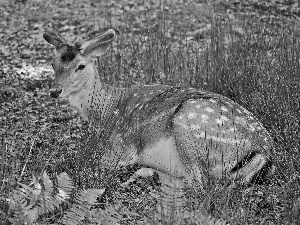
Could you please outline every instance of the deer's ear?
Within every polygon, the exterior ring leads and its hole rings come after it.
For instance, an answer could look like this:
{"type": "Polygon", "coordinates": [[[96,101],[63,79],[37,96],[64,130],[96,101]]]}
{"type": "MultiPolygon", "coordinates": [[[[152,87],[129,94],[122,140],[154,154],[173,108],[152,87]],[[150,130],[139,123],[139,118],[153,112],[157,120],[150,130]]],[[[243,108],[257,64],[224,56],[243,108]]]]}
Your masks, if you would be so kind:
{"type": "Polygon", "coordinates": [[[55,46],[56,49],[60,48],[62,45],[66,43],[66,42],[60,35],[55,32],[51,31],[46,31],[48,32],[43,33],[43,38],[49,43],[54,46],[55,46]]]}
{"type": "Polygon", "coordinates": [[[104,33],[94,37],[89,40],[88,40],[85,42],[79,47],[79,46],[79,44],[77,44],[78,46],[80,49],[81,54],[86,55],[88,55],[94,57],[102,55],[108,48],[111,42],[115,39],[116,35],[115,31],[111,29],[110,29],[104,33]]]}

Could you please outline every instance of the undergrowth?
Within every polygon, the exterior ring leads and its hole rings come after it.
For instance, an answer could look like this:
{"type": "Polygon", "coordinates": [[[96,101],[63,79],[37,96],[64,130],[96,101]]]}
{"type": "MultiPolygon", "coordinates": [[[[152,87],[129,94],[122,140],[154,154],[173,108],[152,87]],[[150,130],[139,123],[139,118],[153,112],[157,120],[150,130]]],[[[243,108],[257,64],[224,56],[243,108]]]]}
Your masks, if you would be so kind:
{"type": "MultiPolygon", "coordinates": [[[[210,198],[198,199],[194,189],[188,201],[194,210],[204,208],[213,216],[221,218],[231,224],[300,224],[299,164],[300,134],[300,68],[299,57],[300,51],[299,32],[295,26],[291,25],[274,29],[264,24],[254,25],[250,22],[231,23],[230,21],[215,17],[211,27],[207,27],[204,39],[188,35],[183,31],[170,33],[167,29],[175,24],[165,22],[165,18],[162,13],[158,25],[154,30],[151,22],[137,33],[130,32],[130,27],[123,29],[107,55],[99,60],[99,72],[105,81],[113,85],[126,87],[144,84],[160,83],[183,86],[190,86],[215,92],[226,96],[237,102],[257,116],[274,138],[275,144],[272,155],[276,168],[276,175],[263,187],[256,187],[249,193],[240,188],[228,192],[218,186],[211,187],[208,191],[210,198]]],[[[112,167],[103,166],[96,156],[96,147],[89,152],[83,151],[85,143],[91,138],[89,129],[84,126],[74,152],[68,153],[68,148],[52,149],[57,154],[68,156],[56,165],[41,160],[35,171],[34,166],[28,169],[26,157],[20,158],[19,154],[24,154],[24,149],[14,149],[19,139],[2,140],[1,149],[0,186],[0,220],[5,224],[31,223],[37,220],[42,224],[56,224],[60,221],[66,225],[79,216],[82,223],[98,222],[106,218],[108,224],[114,221],[126,224],[138,223],[157,223],[153,216],[157,214],[153,200],[153,190],[160,188],[152,184],[142,183],[133,184],[126,190],[134,194],[121,193],[120,184],[126,175],[112,167]],[[143,194],[143,201],[135,203],[130,199],[143,194]],[[52,175],[56,181],[55,186],[45,171],[52,175]],[[38,172],[40,176],[34,174],[32,185],[30,175],[38,172]],[[95,192],[88,192],[92,197],[87,196],[87,189],[95,192]],[[65,176],[63,180],[58,181],[61,176],[65,176]],[[67,181],[73,182],[71,186],[67,181]]]]}

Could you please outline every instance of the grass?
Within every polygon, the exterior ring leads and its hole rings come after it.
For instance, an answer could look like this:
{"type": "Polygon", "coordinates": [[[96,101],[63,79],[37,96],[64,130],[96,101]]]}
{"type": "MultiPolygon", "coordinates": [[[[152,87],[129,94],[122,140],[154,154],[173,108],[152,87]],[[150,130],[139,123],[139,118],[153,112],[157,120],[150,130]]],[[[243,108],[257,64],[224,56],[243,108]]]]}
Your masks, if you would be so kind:
{"type": "MultiPolygon", "coordinates": [[[[212,91],[227,96],[254,113],[270,132],[276,144],[271,153],[278,171],[268,184],[257,188],[250,195],[241,188],[227,193],[221,188],[215,186],[210,193],[211,199],[197,200],[190,204],[195,208],[203,206],[211,214],[232,224],[300,224],[299,165],[300,97],[299,32],[293,25],[276,28],[249,22],[231,23],[215,18],[211,31],[207,33],[204,39],[194,40],[187,40],[188,26],[179,29],[177,23],[169,22],[176,16],[161,10],[154,22],[143,11],[146,21],[143,27],[133,33],[129,17],[125,20],[126,28],[120,29],[120,35],[108,53],[99,63],[99,74],[110,84],[129,87],[135,85],[161,83],[174,85],[191,86],[212,91]]],[[[16,185],[16,181],[28,182],[31,173],[39,174],[46,169],[51,175],[65,171],[72,177],[77,187],[112,187],[102,201],[115,206],[119,204],[138,214],[125,216],[124,223],[143,223],[143,215],[155,215],[155,198],[151,195],[154,189],[159,189],[151,179],[142,179],[128,189],[121,188],[119,184],[128,174],[101,167],[94,155],[95,147],[91,152],[83,151],[85,143],[90,138],[88,128],[77,118],[55,121],[55,130],[46,128],[46,134],[36,133],[36,141],[28,141],[26,146],[15,136],[5,137],[2,141],[0,176],[2,182],[0,190],[2,197],[6,197],[16,185]]],[[[7,219],[8,205],[2,199],[0,219],[7,219]]],[[[43,222],[50,224],[46,217],[43,222]]]]}
{"type": "Polygon", "coordinates": [[[276,174],[270,189],[264,189],[265,195],[252,206],[246,201],[241,203],[242,195],[238,193],[239,198],[233,199],[218,199],[215,208],[212,212],[234,224],[254,224],[260,221],[271,221],[276,224],[286,223],[288,218],[290,224],[297,224],[299,220],[299,185],[299,130],[300,126],[299,107],[300,98],[299,61],[299,33],[292,27],[283,27],[270,34],[266,27],[262,29],[244,26],[242,35],[235,33],[233,24],[227,24],[215,23],[207,44],[202,46],[201,43],[189,42],[178,44],[174,40],[163,37],[159,34],[151,36],[149,43],[143,44],[142,39],[131,46],[125,46],[121,51],[127,62],[121,62],[123,68],[118,69],[116,61],[112,58],[101,61],[100,73],[104,76],[112,74],[121,78],[127,76],[131,77],[132,84],[139,84],[141,80],[145,83],[161,83],[191,86],[206,89],[226,96],[234,100],[255,114],[270,132],[274,138],[276,146],[272,151],[272,156],[277,168],[276,174]],[[106,68],[114,68],[115,70],[106,71],[106,68]],[[261,209],[259,204],[267,205],[261,209]],[[258,211],[264,209],[264,214],[258,211]],[[115,66],[109,67],[113,62],[115,66]]]}

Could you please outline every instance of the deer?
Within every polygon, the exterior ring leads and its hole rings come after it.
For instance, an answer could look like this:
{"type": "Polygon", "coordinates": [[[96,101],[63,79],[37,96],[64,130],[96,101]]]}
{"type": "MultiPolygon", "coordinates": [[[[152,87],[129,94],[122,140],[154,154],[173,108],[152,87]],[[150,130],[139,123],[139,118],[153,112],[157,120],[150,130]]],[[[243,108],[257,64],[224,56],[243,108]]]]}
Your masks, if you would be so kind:
{"type": "Polygon", "coordinates": [[[226,97],[215,93],[199,89],[158,84],[137,86],[129,88],[115,87],[104,82],[97,71],[97,59],[103,55],[116,37],[116,33],[113,28],[80,43],[69,44],[57,33],[53,31],[47,31],[43,33],[44,39],[56,48],[52,64],[55,75],[52,88],[50,90],[50,96],[56,98],[67,99],[70,105],[78,111],[83,119],[91,123],[98,122],[102,131],[106,131],[106,137],[114,157],[118,156],[122,165],[138,164],[144,167],[157,172],[161,183],[162,192],[158,207],[166,224],[173,224],[177,219],[185,204],[184,195],[185,188],[196,188],[204,192],[210,179],[218,181],[226,179],[234,183],[249,184],[258,182],[273,174],[275,169],[271,156],[271,152],[274,144],[270,134],[255,116],[245,108],[226,97]]]}

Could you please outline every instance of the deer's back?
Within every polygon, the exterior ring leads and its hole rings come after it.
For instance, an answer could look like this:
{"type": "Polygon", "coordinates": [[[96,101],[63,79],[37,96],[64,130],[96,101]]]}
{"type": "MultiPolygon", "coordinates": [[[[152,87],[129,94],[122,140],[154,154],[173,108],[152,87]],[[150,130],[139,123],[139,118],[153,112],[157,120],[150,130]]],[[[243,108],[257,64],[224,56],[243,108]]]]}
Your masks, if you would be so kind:
{"type": "Polygon", "coordinates": [[[205,168],[213,168],[211,172],[216,176],[218,176],[219,171],[229,171],[240,160],[252,151],[258,152],[268,156],[270,148],[271,141],[267,131],[251,113],[236,103],[225,97],[220,95],[196,89],[165,86],[160,86],[148,86],[132,89],[118,106],[118,119],[116,123],[116,131],[121,134],[126,145],[134,145],[139,153],[152,146],[165,140],[167,146],[172,137],[175,145],[181,145],[185,146],[183,150],[177,149],[182,158],[187,157],[184,163],[188,163],[203,162],[205,168]]]}

